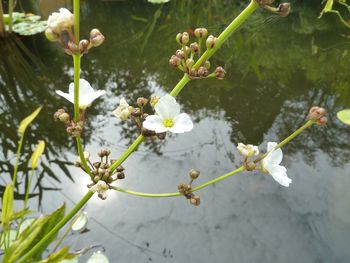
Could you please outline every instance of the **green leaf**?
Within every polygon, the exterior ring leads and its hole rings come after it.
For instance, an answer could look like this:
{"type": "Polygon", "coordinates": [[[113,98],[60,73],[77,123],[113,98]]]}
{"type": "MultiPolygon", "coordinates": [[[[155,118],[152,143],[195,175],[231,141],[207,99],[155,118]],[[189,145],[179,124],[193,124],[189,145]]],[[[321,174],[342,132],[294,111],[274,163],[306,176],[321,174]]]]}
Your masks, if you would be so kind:
{"type": "Polygon", "coordinates": [[[339,120],[348,125],[350,125],[350,109],[344,109],[346,110],[342,110],[337,113],[337,116],[339,120]]]}
{"type": "Polygon", "coordinates": [[[4,229],[9,229],[11,220],[14,214],[14,210],[13,206],[14,200],[14,188],[12,184],[8,184],[6,187],[6,188],[3,195],[2,209],[1,218],[2,224],[4,229]]]}
{"type": "Polygon", "coordinates": [[[20,135],[23,135],[26,129],[30,124],[37,116],[41,110],[42,108],[43,107],[39,107],[32,113],[24,119],[21,122],[19,126],[18,131],[20,135]]]}
{"type": "Polygon", "coordinates": [[[11,219],[12,220],[16,220],[25,216],[26,215],[28,215],[34,213],[34,211],[24,209],[20,210],[16,212],[15,211],[11,219]]]}
{"type": "Polygon", "coordinates": [[[52,254],[47,258],[43,260],[34,263],[54,263],[61,262],[64,260],[70,260],[75,259],[79,256],[69,252],[69,248],[68,247],[64,247],[62,248],[56,252],[55,252],[52,254]]]}
{"type": "MultiPolygon", "coordinates": [[[[9,238],[9,245],[11,246],[15,239],[16,239],[17,231],[15,230],[11,230],[8,232],[9,238]]],[[[5,250],[5,244],[2,242],[0,246],[0,249],[5,250]]],[[[4,231],[2,234],[3,236],[4,231]]]]}
{"type": "Polygon", "coordinates": [[[41,155],[42,155],[45,148],[45,142],[43,140],[39,140],[39,142],[31,157],[31,167],[32,169],[36,169],[38,165],[38,161],[41,155]]]}

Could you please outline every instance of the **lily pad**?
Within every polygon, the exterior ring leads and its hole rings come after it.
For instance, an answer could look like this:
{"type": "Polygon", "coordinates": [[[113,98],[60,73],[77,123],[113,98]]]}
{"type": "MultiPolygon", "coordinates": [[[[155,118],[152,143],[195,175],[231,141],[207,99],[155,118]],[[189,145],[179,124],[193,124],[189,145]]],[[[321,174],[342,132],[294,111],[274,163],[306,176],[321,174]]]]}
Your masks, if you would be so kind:
{"type": "MultiPolygon", "coordinates": [[[[40,20],[41,18],[40,16],[28,13],[22,13],[14,12],[13,15],[13,31],[20,35],[26,35],[24,36],[33,35],[45,31],[47,27],[47,21],[45,20],[40,20]]],[[[9,23],[10,19],[8,14],[4,14],[3,18],[5,26],[5,30],[9,31],[9,23]]]]}
{"type": "Polygon", "coordinates": [[[337,116],[339,120],[348,125],[350,125],[350,109],[344,109],[346,110],[342,110],[337,113],[337,116]]]}
{"type": "Polygon", "coordinates": [[[103,252],[99,251],[96,252],[95,251],[89,259],[88,259],[87,263],[109,263],[109,261],[107,257],[103,252]]]}
{"type": "Polygon", "coordinates": [[[75,221],[71,227],[72,231],[77,233],[81,232],[85,230],[88,222],[88,217],[86,212],[83,212],[75,221]]]}

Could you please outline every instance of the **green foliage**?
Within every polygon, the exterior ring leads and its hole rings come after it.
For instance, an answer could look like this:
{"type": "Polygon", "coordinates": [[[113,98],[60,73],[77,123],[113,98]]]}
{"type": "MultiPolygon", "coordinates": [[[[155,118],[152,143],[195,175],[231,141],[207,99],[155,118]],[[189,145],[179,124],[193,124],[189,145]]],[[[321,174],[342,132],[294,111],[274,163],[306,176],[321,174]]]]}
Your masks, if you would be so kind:
{"type": "MultiPolygon", "coordinates": [[[[40,16],[31,14],[29,12],[28,14],[24,13],[14,12],[13,15],[13,31],[19,34],[20,35],[29,36],[27,35],[32,35],[43,32],[46,29],[47,25],[47,21],[42,21],[40,16]]],[[[10,18],[8,14],[4,14],[3,18],[5,26],[5,30],[9,31],[9,24],[10,18]]]]}
{"type": "Polygon", "coordinates": [[[338,119],[342,121],[344,123],[348,125],[350,125],[350,109],[344,109],[346,110],[342,110],[337,113],[337,115],[338,119]]]}
{"type": "Polygon", "coordinates": [[[56,252],[52,253],[49,257],[43,260],[35,262],[36,263],[52,263],[61,262],[64,260],[71,260],[77,258],[77,255],[70,253],[68,247],[64,247],[62,248],[56,252]]]}
{"type": "Polygon", "coordinates": [[[26,129],[30,124],[37,116],[41,110],[42,108],[43,107],[39,107],[32,113],[24,119],[21,122],[18,129],[19,134],[23,135],[26,129]]]}
{"type": "Polygon", "coordinates": [[[1,221],[3,229],[8,230],[10,226],[11,219],[13,218],[14,212],[13,204],[14,202],[14,188],[12,184],[8,184],[5,189],[3,197],[2,208],[1,221]]]}
{"type": "Polygon", "coordinates": [[[43,153],[45,148],[45,141],[41,140],[40,140],[37,146],[32,155],[31,160],[31,167],[32,169],[36,169],[38,165],[38,162],[40,157],[43,153]]]}
{"type": "Polygon", "coordinates": [[[346,0],[327,0],[323,10],[321,12],[319,18],[320,18],[326,13],[333,13],[337,15],[339,19],[345,26],[350,28],[350,26],[349,22],[344,19],[343,16],[338,10],[334,9],[334,3],[339,3],[337,4],[341,5],[346,8],[349,13],[350,11],[350,6],[348,5],[346,0]]]}

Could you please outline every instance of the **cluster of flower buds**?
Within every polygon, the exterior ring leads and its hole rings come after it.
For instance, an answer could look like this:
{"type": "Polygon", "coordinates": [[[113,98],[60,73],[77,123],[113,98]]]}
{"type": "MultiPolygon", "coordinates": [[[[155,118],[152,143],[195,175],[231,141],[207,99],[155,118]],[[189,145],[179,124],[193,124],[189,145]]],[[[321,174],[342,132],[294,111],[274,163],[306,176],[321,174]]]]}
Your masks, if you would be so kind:
{"type": "MultiPolygon", "coordinates": [[[[84,125],[84,121],[82,120],[75,122],[73,120],[67,112],[63,108],[58,110],[54,113],[54,119],[55,121],[59,121],[65,124],[66,126],[66,130],[69,135],[74,137],[79,136],[80,136],[83,130],[84,125]]],[[[81,115],[82,118],[85,115],[81,115]]]]}
{"type": "Polygon", "coordinates": [[[161,140],[164,140],[166,136],[166,133],[156,133],[153,131],[145,129],[142,125],[146,118],[149,114],[145,112],[145,107],[149,104],[153,108],[159,100],[159,96],[153,96],[149,101],[147,98],[141,97],[137,98],[135,107],[129,105],[125,98],[122,98],[118,106],[112,113],[116,117],[123,121],[125,121],[130,118],[133,119],[140,133],[145,137],[150,137],[157,138],[161,140]]]}
{"type": "Polygon", "coordinates": [[[89,40],[84,39],[77,43],[76,38],[74,34],[74,16],[69,10],[65,8],[60,8],[59,12],[55,12],[49,16],[47,23],[47,28],[45,32],[46,37],[49,41],[58,42],[60,43],[64,50],[68,55],[80,55],[87,54],[92,47],[96,47],[100,45],[104,42],[105,38],[98,29],[91,29],[89,40]]]}
{"type": "Polygon", "coordinates": [[[274,0],[255,0],[261,7],[270,12],[274,14],[280,15],[281,17],[285,17],[290,13],[291,9],[290,3],[287,2],[279,4],[278,8],[271,6],[274,2],[274,0]]]}
{"type": "Polygon", "coordinates": [[[207,50],[213,49],[216,46],[217,38],[212,35],[208,35],[208,30],[204,28],[196,28],[193,35],[197,38],[197,42],[190,43],[190,35],[186,32],[176,34],[176,40],[181,47],[181,48],[176,51],[174,55],[172,55],[169,61],[170,65],[188,74],[190,78],[195,79],[205,78],[212,77],[216,77],[219,79],[223,79],[225,75],[225,70],[221,67],[216,68],[214,72],[211,73],[209,72],[211,65],[209,61],[203,61],[201,65],[196,65],[195,59],[201,56],[203,46],[205,45],[207,50]]]}
{"type": "Polygon", "coordinates": [[[319,125],[325,125],[327,122],[326,111],[324,108],[316,106],[313,106],[309,111],[308,116],[307,114],[307,119],[310,120],[314,120],[319,125]]]}
{"type": "Polygon", "coordinates": [[[259,151],[258,147],[251,144],[246,145],[242,143],[238,143],[237,148],[237,149],[239,152],[244,158],[243,164],[246,170],[248,171],[252,171],[256,169],[256,165],[255,162],[249,161],[249,158],[255,156],[259,155],[259,151]]]}
{"type": "Polygon", "coordinates": [[[192,169],[191,169],[189,173],[190,178],[190,182],[188,183],[180,183],[178,186],[178,190],[186,199],[190,200],[190,202],[191,204],[196,206],[200,205],[200,196],[196,195],[191,192],[192,188],[192,185],[193,181],[199,177],[200,173],[199,171],[192,169]]]}

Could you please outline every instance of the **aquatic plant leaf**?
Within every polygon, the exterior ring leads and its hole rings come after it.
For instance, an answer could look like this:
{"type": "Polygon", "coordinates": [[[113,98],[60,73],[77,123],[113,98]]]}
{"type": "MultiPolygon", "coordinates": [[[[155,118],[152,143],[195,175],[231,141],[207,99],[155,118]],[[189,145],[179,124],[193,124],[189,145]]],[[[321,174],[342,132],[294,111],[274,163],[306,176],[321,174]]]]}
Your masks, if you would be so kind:
{"type": "Polygon", "coordinates": [[[32,113],[24,119],[21,122],[19,126],[18,131],[20,135],[23,135],[26,129],[30,124],[37,116],[41,110],[42,108],[41,106],[38,108],[32,113]]]}
{"type": "Polygon", "coordinates": [[[53,253],[47,258],[46,259],[35,262],[36,263],[47,263],[66,262],[75,262],[70,260],[72,260],[76,259],[78,256],[69,252],[69,247],[66,246],[53,253]]]}
{"type": "MultiPolygon", "coordinates": [[[[27,36],[29,35],[33,35],[45,31],[47,27],[47,21],[45,20],[40,21],[41,17],[39,15],[35,15],[30,13],[24,13],[14,12],[13,15],[13,31],[17,33],[18,34],[27,36]]],[[[5,30],[8,31],[9,29],[9,23],[10,19],[8,14],[4,14],[4,19],[3,19],[5,26],[5,30]]]]}
{"type": "Polygon", "coordinates": [[[8,184],[6,187],[6,188],[3,195],[2,209],[1,218],[1,222],[4,229],[9,229],[11,220],[13,216],[14,212],[13,208],[14,198],[14,188],[12,184],[8,184]]]}
{"type": "Polygon", "coordinates": [[[43,153],[43,152],[45,148],[45,141],[41,140],[40,140],[38,144],[31,157],[31,167],[32,169],[36,169],[37,168],[39,159],[43,153]]]}
{"type": "Polygon", "coordinates": [[[88,259],[87,263],[109,263],[109,261],[106,255],[100,251],[96,251],[98,252],[94,252],[90,258],[88,259]]]}
{"type": "Polygon", "coordinates": [[[88,222],[88,217],[86,212],[83,212],[77,217],[71,227],[71,228],[73,232],[79,233],[85,230],[88,222]]]}
{"type": "Polygon", "coordinates": [[[23,216],[34,213],[34,211],[22,209],[22,210],[15,212],[14,213],[11,219],[12,220],[16,220],[23,217],[23,216]]]}
{"type": "Polygon", "coordinates": [[[350,109],[344,109],[346,110],[342,110],[337,113],[337,116],[339,120],[348,125],[350,125],[350,109]]]}
{"type": "Polygon", "coordinates": [[[155,4],[161,4],[169,2],[171,0],[148,0],[148,2],[155,4]]]}
{"type": "Polygon", "coordinates": [[[35,220],[35,218],[28,218],[30,219],[25,219],[21,224],[19,230],[19,234],[20,234],[32,224],[35,220]]]}
{"type": "MultiPolygon", "coordinates": [[[[11,246],[15,239],[16,239],[17,231],[15,230],[11,230],[8,232],[9,236],[9,245],[11,246]]],[[[5,244],[2,242],[0,246],[1,251],[2,250],[5,250],[5,244]]]]}

